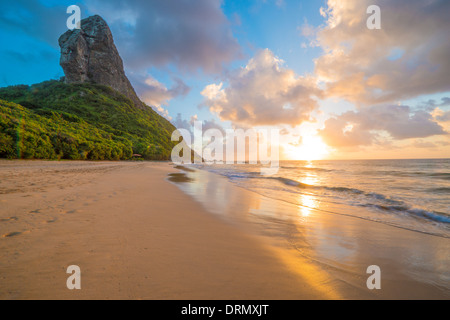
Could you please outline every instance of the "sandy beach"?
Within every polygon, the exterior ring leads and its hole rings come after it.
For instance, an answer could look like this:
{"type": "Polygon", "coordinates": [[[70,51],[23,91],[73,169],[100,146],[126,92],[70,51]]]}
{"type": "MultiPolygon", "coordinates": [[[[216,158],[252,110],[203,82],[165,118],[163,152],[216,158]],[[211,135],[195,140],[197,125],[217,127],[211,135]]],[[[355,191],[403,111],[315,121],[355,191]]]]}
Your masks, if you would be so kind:
{"type": "Polygon", "coordinates": [[[302,239],[276,238],[276,230],[262,230],[263,223],[255,223],[254,209],[280,213],[290,209],[277,202],[228,184],[224,179],[207,176],[208,181],[194,173],[188,187],[168,181],[168,175],[183,172],[166,162],[78,162],[0,161],[0,299],[324,299],[431,298],[448,299],[450,294],[443,284],[447,283],[449,240],[387,226],[354,218],[316,212],[304,216],[297,224],[287,226],[301,229],[302,239]],[[378,263],[383,267],[383,290],[371,291],[366,288],[365,267],[378,263]],[[81,269],[81,290],[68,290],[66,268],[77,264],[81,269]],[[189,194],[189,189],[209,190],[209,202],[189,194]],[[419,269],[410,267],[413,262],[423,270],[420,275],[413,274],[419,269]],[[424,262],[431,258],[432,269],[424,262]]]}
{"type": "Polygon", "coordinates": [[[321,294],[303,283],[255,239],[209,214],[199,205],[165,179],[168,173],[179,172],[166,163],[86,163],[64,162],[1,162],[1,180],[0,299],[253,299],[320,298],[321,294]],[[78,264],[82,273],[82,289],[71,291],[66,288],[66,267],[78,264]]]}

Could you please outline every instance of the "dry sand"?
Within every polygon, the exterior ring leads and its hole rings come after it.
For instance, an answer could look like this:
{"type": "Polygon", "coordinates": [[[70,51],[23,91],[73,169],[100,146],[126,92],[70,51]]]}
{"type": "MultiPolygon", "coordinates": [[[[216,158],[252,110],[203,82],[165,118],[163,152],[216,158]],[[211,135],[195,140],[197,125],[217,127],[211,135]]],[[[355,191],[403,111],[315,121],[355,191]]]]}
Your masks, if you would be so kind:
{"type": "Polygon", "coordinates": [[[0,161],[0,299],[295,299],[328,297],[300,280],[296,274],[289,271],[282,261],[255,239],[233,226],[213,216],[166,179],[168,173],[179,172],[166,163],[90,163],[86,162],[0,161]],[[68,290],[66,286],[66,268],[72,264],[81,267],[81,290],[68,290]]]}

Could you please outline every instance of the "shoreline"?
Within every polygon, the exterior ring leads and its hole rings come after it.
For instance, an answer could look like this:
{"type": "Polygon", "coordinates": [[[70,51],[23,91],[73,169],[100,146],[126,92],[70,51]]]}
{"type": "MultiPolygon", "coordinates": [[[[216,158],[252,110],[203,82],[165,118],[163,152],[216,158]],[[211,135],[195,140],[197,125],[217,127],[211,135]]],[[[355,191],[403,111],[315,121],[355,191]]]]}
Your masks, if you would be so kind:
{"type": "Polygon", "coordinates": [[[232,183],[227,177],[205,170],[197,169],[196,173],[189,171],[183,172],[192,180],[198,179],[201,184],[208,184],[207,190],[195,187],[191,188],[189,183],[178,184],[181,189],[203,204],[206,210],[236,224],[255,235],[275,249],[276,254],[295,272],[300,273],[302,264],[311,264],[311,268],[325,273],[332,288],[338,288],[344,299],[450,299],[450,258],[447,254],[450,250],[450,239],[438,235],[422,232],[346,214],[296,205],[290,202],[272,198],[232,183]],[[377,263],[381,266],[383,290],[368,291],[365,280],[371,275],[366,273],[366,268],[377,263]],[[221,189],[220,195],[216,195],[210,190],[221,189]],[[222,205],[221,198],[227,198],[227,205],[222,205]]]}
{"type": "MultiPolygon", "coordinates": [[[[193,181],[183,183],[169,182],[169,175],[181,172],[167,162],[69,162],[24,161],[20,162],[0,162],[0,299],[190,299],[234,300],[361,299],[448,299],[449,295],[432,284],[433,278],[418,282],[410,271],[415,272],[420,269],[405,268],[405,263],[422,262],[419,258],[426,253],[432,262],[441,261],[436,270],[446,267],[449,242],[437,242],[425,235],[416,235],[372,222],[324,214],[313,210],[302,216],[293,224],[288,214],[292,207],[233,185],[224,178],[205,171],[182,172],[193,177],[193,181]],[[376,292],[365,289],[365,266],[377,263],[382,267],[382,290],[376,292]],[[66,269],[70,264],[81,267],[81,290],[68,290],[66,269]],[[180,189],[189,186],[205,192],[206,202],[180,189]],[[201,173],[210,178],[206,181],[194,176],[201,173]],[[274,220],[274,214],[280,214],[286,221],[274,220]],[[291,231],[290,239],[280,234],[286,230],[291,231]],[[273,220],[275,225],[267,224],[273,220]]],[[[429,265],[417,264],[427,273],[429,265]]]]}

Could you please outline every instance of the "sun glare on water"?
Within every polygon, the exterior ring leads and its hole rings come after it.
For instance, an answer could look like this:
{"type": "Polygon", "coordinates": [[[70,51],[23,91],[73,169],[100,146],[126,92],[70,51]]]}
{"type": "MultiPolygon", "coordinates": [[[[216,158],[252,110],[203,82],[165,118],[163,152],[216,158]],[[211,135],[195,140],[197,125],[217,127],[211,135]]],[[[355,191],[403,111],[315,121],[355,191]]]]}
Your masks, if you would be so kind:
{"type": "Polygon", "coordinates": [[[322,140],[319,136],[312,135],[308,136],[303,136],[302,142],[301,146],[291,147],[290,154],[292,160],[321,160],[329,154],[329,148],[322,140]]]}

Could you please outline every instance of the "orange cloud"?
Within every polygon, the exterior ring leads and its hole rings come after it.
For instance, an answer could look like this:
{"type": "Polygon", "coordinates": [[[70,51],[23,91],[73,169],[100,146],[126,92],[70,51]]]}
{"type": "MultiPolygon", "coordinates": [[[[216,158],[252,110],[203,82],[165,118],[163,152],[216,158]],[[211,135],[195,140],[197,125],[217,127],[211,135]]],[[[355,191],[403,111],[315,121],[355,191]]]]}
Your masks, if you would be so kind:
{"type": "Polygon", "coordinates": [[[350,111],[336,117],[333,117],[325,121],[325,128],[319,130],[319,134],[328,145],[334,147],[352,147],[384,143],[388,143],[393,140],[401,140],[415,138],[425,138],[440,135],[446,135],[448,134],[444,129],[433,117],[430,113],[422,110],[413,110],[408,106],[386,105],[382,106],[375,106],[357,111],[350,111]]]}
{"type": "Polygon", "coordinates": [[[317,41],[326,53],[316,60],[315,71],[318,77],[326,83],[325,95],[344,98],[352,102],[369,104],[390,102],[426,94],[449,91],[450,85],[450,20],[448,16],[450,1],[399,0],[390,2],[379,0],[351,0],[345,1],[329,0],[327,8],[321,10],[322,15],[327,18],[326,25],[317,32],[317,41]],[[375,4],[381,8],[381,30],[370,30],[366,27],[367,7],[375,4]]]}
{"type": "Polygon", "coordinates": [[[241,125],[274,125],[283,124],[296,125],[309,120],[311,112],[319,107],[314,97],[322,95],[312,79],[296,75],[293,70],[284,67],[284,62],[273,54],[268,48],[260,51],[250,60],[246,66],[232,72],[226,80],[227,84],[212,84],[205,87],[201,94],[205,97],[204,103],[212,112],[217,114],[224,121],[228,120],[241,125]]]}

